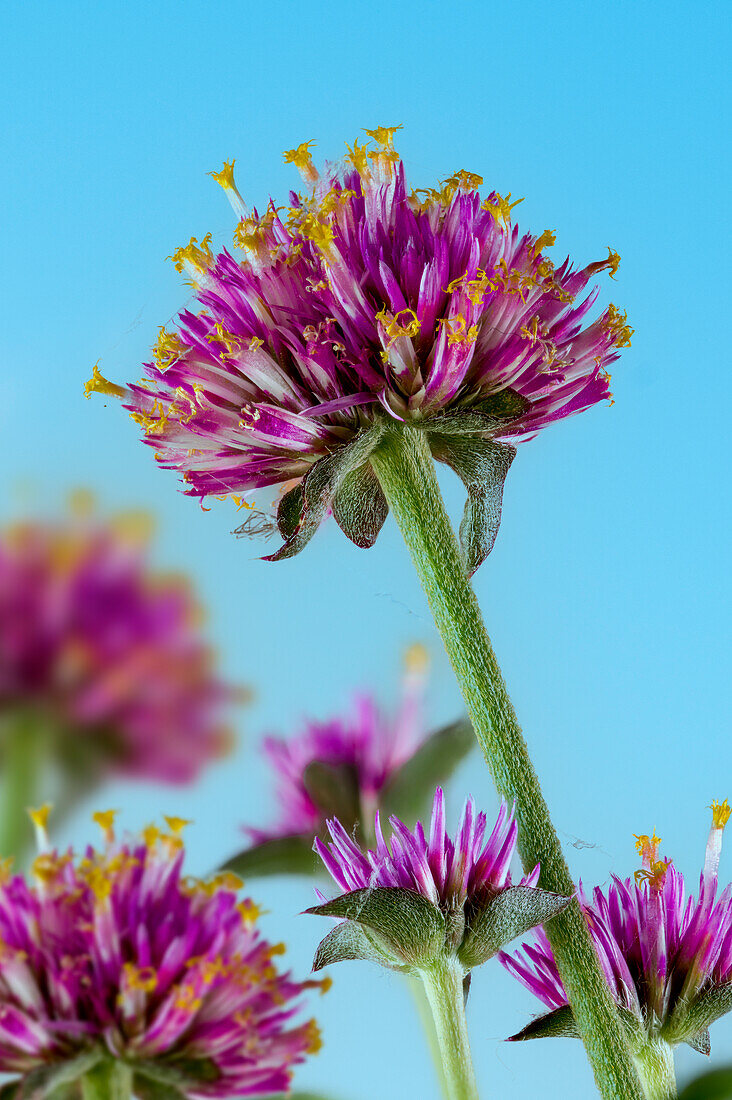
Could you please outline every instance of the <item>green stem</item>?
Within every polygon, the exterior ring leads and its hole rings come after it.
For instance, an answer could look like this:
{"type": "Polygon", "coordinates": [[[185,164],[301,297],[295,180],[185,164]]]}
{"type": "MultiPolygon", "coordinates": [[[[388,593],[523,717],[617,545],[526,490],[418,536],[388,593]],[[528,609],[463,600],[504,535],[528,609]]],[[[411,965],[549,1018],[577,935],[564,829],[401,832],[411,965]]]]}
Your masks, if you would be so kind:
{"type": "Polygon", "coordinates": [[[0,748],[2,763],[0,786],[0,858],[12,857],[17,870],[23,869],[27,857],[33,845],[33,832],[27,810],[34,805],[38,789],[39,772],[43,762],[45,734],[39,717],[25,710],[3,716],[0,737],[0,748]]]}
{"type": "Polygon", "coordinates": [[[442,1056],[438,1041],[432,1010],[426,995],[424,982],[418,978],[408,977],[407,981],[414,1000],[423,1031],[427,1041],[442,1095],[449,1099],[450,1095],[442,1056]]]}
{"type": "MultiPolygon", "coordinates": [[[[422,430],[402,424],[398,430],[391,430],[370,459],[409,549],[468,708],[476,735],[499,792],[511,803],[515,798],[521,860],[528,871],[541,862],[541,887],[568,896],[576,892],[488,636],[474,592],[465,572],[457,541],[444,506],[427,441],[422,430]]],[[[638,1077],[623,1031],[579,905],[576,901],[545,926],[575,1018],[582,1035],[600,1094],[607,1100],[643,1100],[638,1077]]]]}
{"type": "Polygon", "coordinates": [[[132,1096],[132,1073],[130,1067],[119,1061],[110,1058],[106,1058],[82,1077],[82,1100],[129,1100],[132,1096]]]}
{"type": "Polygon", "coordinates": [[[470,1051],[464,1006],[463,973],[457,961],[444,957],[420,973],[431,1010],[441,1056],[449,1100],[478,1100],[478,1091],[470,1051]]]}
{"type": "Polygon", "coordinates": [[[677,1092],[673,1050],[671,1046],[663,1039],[657,1039],[648,1042],[636,1057],[639,1073],[644,1089],[646,1100],[674,1100],[677,1096],[677,1092]]]}

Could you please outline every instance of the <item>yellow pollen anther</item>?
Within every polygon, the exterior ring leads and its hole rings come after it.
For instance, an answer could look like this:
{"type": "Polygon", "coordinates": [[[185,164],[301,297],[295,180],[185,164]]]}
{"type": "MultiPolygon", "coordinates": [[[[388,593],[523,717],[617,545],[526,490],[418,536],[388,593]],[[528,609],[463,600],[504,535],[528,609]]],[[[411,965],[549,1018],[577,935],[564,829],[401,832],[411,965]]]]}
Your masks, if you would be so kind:
{"type": "Polygon", "coordinates": [[[236,190],[234,179],[234,172],[235,158],[230,162],[224,161],[222,169],[218,172],[213,172],[207,173],[225,190],[236,190]]]}
{"type": "Polygon", "coordinates": [[[721,804],[714,800],[710,807],[713,815],[713,826],[717,829],[724,829],[728,822],[732,813],[732,807],[729,806],[727,798],[721,804]]]}
{"type": "Polygon", "coordinates": [[[180,247],[169,257],[179,273],[183,273],[188,265],[200,274],[205,273],[214,262],[214,258],[211,248],[212,234],[208,232],[199,244],[196,237],[191,237],[188,245],[180,247]]]}
{"type": "Polygon", "coordinates": [[[631,346],[631,339],[635,329],[627,323],[627,312],[620,312],[614,304],[610,303],[608,307],[607,313],[603,321],[603,327],[611,334],[614,347],[622,348],[631,346]]]}
{"type": "Polygon", "coordinates": [[[645,862],[652,864],[657,860],[659,847],[662,839],[656,835],[654,830],[653,834],[650,838],[647,834],[634,834],[636,842],[636,849],[638,853],[645,862]]]}
{"type": "Polygon", "coordinates": [[[362,175],[368,170],[368,146],[364,143],[360,143],[355,139],[352,147],[345,143],[348,150],[348,154],[347,158],[359,174],[362,175]]]}
{"type": "Polygon", "coordinates": [[[177,333],[167,331],[165,326],[160,326],[158,338],[152,350],[155,364],[162,372],[170,366],[181,358],[188,349],[177,333]]]}
{"type": "Polygon", "coordinates": [[[312,162],[310,148],[315,145],[314,139],[303,143],[292,149],[283,152],[283,158],[285,163],[291,163],[301,170],[308,168],[312,162]]]}
{"type": "Polygon", "coordinates": [[[51,803],[47,803],[37,809],[30,808],[27,810],[33,824],[38,828],[44,830],[47,828],[49,817],[53,807],[51,803]]]}
{"type": "Polygon", "coordinates": [[[88,400],[93,392],[119,397],[123,397],[126,393],[126,389],[107,380],[101,373],[99,369],[99,360],[93,367],[92,377],[85,383],[84,394],[88,400]]]}
{"type": "Polygon", "coordinates": [[[510,203],[511,195],[510,191],[505,198],[496,192],[495,197],[491,196],[483,202],[482,209],[489,211],[497,223],[500,219],[507,227],[510,221],[512,209],[525,200],[522,198],[510,203]]]}
{"type": "Polygon", "coordinates": [[[458,190],[475,190],[484,184],[483,177],[477,174],[467,171],[463,169],[457,172],[445,181],[446,184],[458,190]]]}
{"type": "Polygon", "coordinates": [[[403,336],[412,338],[420,332],[420,322],[415,311],[409,308],[400,311],[392,317],[386,307],[375,315],[375,319],[382,324],[389,339],[389,347],[398,339],[403,336]]]}
{"type": "Polygon", "coordinates": [[[550,247],[554,245],[556,241],[556,236],[551,230],[544,230],[542,234],[537,239],[533,246],[535,254],[539,253],[546,247],[550,247]]]}
{"type": "MultiPolygon", "coordinates": [[[[262,914],[261,908],[254,903],[251,899],[246,899],[238,905],[237,909],[243,921],[248,924],[256,922],[262,914]]],[[[277,954],[282,953],[278,950],[272,950],[271,954],[277,954]]]]}
{"type": "Polygon", "coordinates": [[[113,839],[114,833],[113,829],[115,818],[118,812],[115,809],[101,812],[96,812],[91,816],[94,823],[100,826],[108,840],[113,839]]]}
{"type": "Polygon", "coordinates": [[[400,124],[392,127],[379,126],[373,130],[364,128],[365,133],[380,145],[389,150],[393,150],[393,141],[395,133],[404,127],[400,124]]]}
{"type": "Polygon", "coordinates": [[[636,871],[634,877],[637,885],[644,881],[653,886],[661,886],[671,862],[656,860],[648,867],[642,868],[636,871]]]}
{"type": "Polygon", "coordinates": [[[124,976],[127,982],[128,987],[132,990],[137,990],[148,993],[155,991],[158,981],[157,973],[153,967],[149,966],[138,968],[135,964],[129,963],[125,963],[123,969],[124,976]]]}
{"type": "Polygon", "coordinates": [[[413,643],[404,651],[404,665],[407,672],[420,674],[425,672],[429,665],[429,654],[427,649],[422,643],[413,643]]]}
{"type": "Polygon", "coordinates": [[[619,254],[615,252],[608,246],[608,258],[606,262],[609,270],[610,277],[614,278],[618,270],[621,258],[619,254]]]}
{"type": "Polygon", "coordinates": [[[186,826],[192,824],[191,820],[173,816],[164,816],[164,820],[170,829],[176,836],[180,835],[186,826]]]}

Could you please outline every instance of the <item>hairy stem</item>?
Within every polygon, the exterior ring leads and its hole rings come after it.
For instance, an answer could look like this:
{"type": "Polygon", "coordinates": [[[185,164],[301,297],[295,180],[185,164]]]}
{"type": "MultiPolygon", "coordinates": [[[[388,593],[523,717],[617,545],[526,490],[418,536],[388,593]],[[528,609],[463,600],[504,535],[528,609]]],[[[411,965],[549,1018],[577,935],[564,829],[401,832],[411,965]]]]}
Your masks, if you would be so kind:
{"type": "MultiPolygon", "coordinates": [[[[541,862],[541,887],[568,896],[576,891],[486,630],[438,485],[433,461],[423,432],[407,424],[390,431],[370,459],[410,552],[466,702],[476,735],[499,792],[511,803],[515,798],[521,859],[527,871],[541,862]]],[[[643,1100],[639,1079],[579,903],[575,901],[545,927],[602,1096],[607,1100],[643,1100]]]]}
{"type": "Polygon", "coordinates": [[[669,1044],[661,1038],[646,1044],[638,1055],[636,1059],[647,1100],[674,1100],[677,1096],[676,1078],[674,1063],[673,1050],[669,1044]]]}
{"type": "Polygon", "coordinates": [[[420,973],[433,1017],[449,1100],[478,1100],[478,1091],[470,1051],[464,1005],[462,969],[455,959],[442,958],[420,973]]]}

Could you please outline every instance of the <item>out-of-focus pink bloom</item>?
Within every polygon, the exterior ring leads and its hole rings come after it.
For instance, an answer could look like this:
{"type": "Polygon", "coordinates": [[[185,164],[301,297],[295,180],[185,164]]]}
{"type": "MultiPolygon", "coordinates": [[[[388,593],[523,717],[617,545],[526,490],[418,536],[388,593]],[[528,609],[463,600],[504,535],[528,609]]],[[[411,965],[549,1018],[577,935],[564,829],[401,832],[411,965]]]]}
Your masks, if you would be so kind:
{"type": "Polygon", "coordinates": [[[233,161],[213,176],[225,188],[239,219],[234,238],[239,254],[212,253],[210,235],[177,251],[172,258],[195,286],[201,311],[184,310],[175,330],[162,329],[144,382],[126,387],[110,383],[96,370],[86,389],[122,397],[163,467],[178,470],[192,496],[239,495],[267,485],[299,484],[278,519],[287,546],[277,556],[299,552],[329,507],[346,534],[360,546],[372,545],[389,510],[367,460],[386,426],[408,422],[426,430],[434,456],[475,482],[475,463],[449,441],[456,434],[493,444],[491,472],[501,487],[516,443],[555,421],[610,398],[608,369],[632,335],[625,316],[611,304],[586,323],[598,293],[591,280],[604,269],[616,273],[618,254],[575,270],[568,259],[556,265],[544,251],[554,243],[554,233],[522,234],[512,224],[513,202],[493,191],[481,197],[482,177],[461,170],[435,189],[411,191],[393,141],[396,126],[368,132],[374,145],[354,143],[342,167],[328,165],[321,175],[313,164],[307,142],[285,156],[301,170],[307,187],[283,209],[272,201],[263,215],[247,209],[234,182],[233,161]]]}
{"type": "MultiPolygon", "coordinates": [[[[205,882],[183,877],[182,819],[167,818],[169,833],[150,827],[141,840],[119,843],[114,838],[112,812],[94,815],[105,832],[106,842],[98,851],[89,846],[83,855],[47,850],[34,861],[32,881],[5,873],[0,889],[0,1072],[24,1076],[41,1067],[73,1073],[75,1061],[88,1054],[124,1059],[141,1082],[164,1074],[185,1096],[210,1097],[253,1096],[288,1089],[292,1068],[320,1046],[316,1023],[295,1024],[305,989],[322,983],[296,981],[272,962],[285,946],[268,943],[256,929],[257,907],[249,900],[238,900],[239,879],[227,873],[205,882]]],[[[43,835],[46,808],[33,815],[43,835]]]]}
{"type": "Polygon", "coordinates": [[[324,832],[326,819],[336,811],[332,796],[336,794],[338,812],[343,815],[350,830],[358,823],[372,821],[379,806],[380,794],[405,762],[409,760],[424,740],[422,705],[424,656],[419,646],[409,650],[401,706],[393,717],[385,714],[371,695],[356,696],[351,714],[324,722],[308,721],[301,733],[288,740],[272,737],[264,740],[264,751],[277,776],[276,797],[280,810],[279,819],[271,829],[247,829],[255,844],[281,836],[300,836],[311,842],[315,835],[324,832]],[[323,768],[333,780],[326,791],[318,781],[323,768]]]}
{"type": "Polygon", "coordinates": [[[95,522],[78,517],[61,522],[25,522],[0,532],[0,719],[24,712],[34,714],[53,731],[54,746],[63,759],[65,744],[78,764],[102,766],[153,779],[178,783],[192,779],[204,764],[224,751],[231,738],[223,722],[225,709],[235,696],[234,690],[220,681],[213,670],[212,651],[200,632],[201,609],[183,578],[155,574],[149,566],[141,524],[127,520],[95,522]]]}

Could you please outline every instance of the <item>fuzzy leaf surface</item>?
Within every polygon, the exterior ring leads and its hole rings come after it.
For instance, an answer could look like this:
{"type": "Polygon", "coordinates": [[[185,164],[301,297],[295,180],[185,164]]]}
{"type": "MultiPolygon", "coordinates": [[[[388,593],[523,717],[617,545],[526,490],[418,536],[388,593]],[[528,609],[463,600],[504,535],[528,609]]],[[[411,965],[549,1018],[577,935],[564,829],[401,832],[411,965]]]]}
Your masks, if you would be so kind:
{"type": "Polygon", "coordinates": [[[408,889],[384,887],[351,891],[321,905],[305,910],[309,914],[342,918],[356,922],[377,935],[379,946],[392,955],[396,964],[416,965],[432,958],[442,948],[445,933],[443,915],[427,898],[408,889]]]}
{"type": "Polygon", "coordinates": [[[536,888],[515,885],[501,892],[473,919],[468,918],[469,925],[457,956],[467,970],[483,963],[509,942],[561,912],[569,903],[569,898],[536,888]]]}

